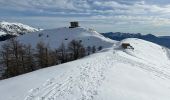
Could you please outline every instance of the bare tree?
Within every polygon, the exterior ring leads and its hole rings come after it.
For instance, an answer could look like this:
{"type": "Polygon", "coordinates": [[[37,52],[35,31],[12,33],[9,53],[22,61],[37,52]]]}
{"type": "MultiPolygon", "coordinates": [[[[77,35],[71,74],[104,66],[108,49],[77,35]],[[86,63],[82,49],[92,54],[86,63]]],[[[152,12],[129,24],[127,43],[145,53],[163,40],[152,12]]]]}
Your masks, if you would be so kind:
{"type": "Polygon", "coordinates": [[[25,48],[24,48],[26,53],[25,54],[25,62],[24,60],[25,64],[25,68],[26,72],[28,72],[33,71],[37,69],[36,66],[34,57],[33,53],[34,51],[31,46],[32,45],[27,45],[29,46],[25,46],[25,48]]]}
{"type": "Polygon", "coordinates": [[[79,55],[81,59],[83,57],[86,56],[86,49],[83,47],[81,47],[79,52],[80,54],[79,55]]]}
{"type": "Polygon", "coordinates": [[[102,50],[103,48],[104,47],[100,46],[98,47],[98,51],[102,50]]]}
{"type": "Polygon", "coordinates": [[[92,53],[95,53],[96,51],[96,46],[93,46],[92,49],[92,53]]]}
{"type": "Polygon", "coordinates": [[[90,55],[91,53],[91,47],[89,45],[87,48],[87,54],[90,55]]]}
{"type": "Polygon", "coordinates": [[[48,67],[45,65],[45,56],[46,52],[45,54],[46,50],[46,47],[44,42],[40,41],[41,42],[37,43],[36,50],[36,54],[35,54],[37,65],[38,70],[40,68],[48,67]]]}
{"type": "Polygon", "coordinates": [[[49,66],[60,64],[59,63],[58,59],[59,60],[58,56],[58,52],[54,51],[55,50],[50,50],[49,53],[49,57],[50,55],[49,60],[49,66]]]}
{"type": "Polygon", "coordinates": [[[79,54],[84,53],[81,51],[85,50],[82,48],[84,48],[82,44],[81,45],[81,41],[72,40],[68,45],[69,52],[70,51],[73,55],[74,60],[75,60],[81,57],[81,55],[79,54]]]}
{"type": "Polygon", "coordinates": [[[10,76],[9,73],[9,68],[11,67],[10,64],[11,66],[10,61],[10,51],[11,53],[9,42],[7,42],[2,45],[1,46],[0,54],[1,56],[1,67],[2,65],[3,69],[6,69],[4,75],[4,77],[9,77],[10,76]]]}
{"type": "Polygon", "coordinates": [[[24,65],[25,67],[24,60],[24,54],[25,52],[23,48],[23,45],[18,41],[14,38],[12,38],[2,45],[1,51],[2,57],[2,65],[5,67],[6,71],[5,69],[5,74],[4,74],[6,78],[18,75],[24,73],[24,65]]]}
{"type": "Polygon", "coordinates": [[[66,48],[64,43],[63,43],[59,46],[58,51],[59,58],[61,61],[61,63],[65,63],[67,61],[67,57],[66,48]]]}

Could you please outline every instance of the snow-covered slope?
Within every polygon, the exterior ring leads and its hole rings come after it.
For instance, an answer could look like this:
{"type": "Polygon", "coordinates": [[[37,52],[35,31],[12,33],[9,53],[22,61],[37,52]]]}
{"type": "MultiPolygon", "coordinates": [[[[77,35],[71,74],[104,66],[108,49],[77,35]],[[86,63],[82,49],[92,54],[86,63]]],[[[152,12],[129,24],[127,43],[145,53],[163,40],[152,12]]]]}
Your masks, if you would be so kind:
{"type": "Polygon", "coordinates": [[[157,66],[161,65],[160,66],[164,64],[166,64],[166,62],[169,62],[169,58],[167,58],[166,48],[160,46],[151,42],[146,41],[138,39],[126,39],[120,42],[123,43],[130,43],[132,47],[136,48],[135,49],[134,51],[130,50],[126,50],[125,52],[130,55],[138,58],[139,59],[144,61],[145,62],[156,64],[157,66]]]}
{"type": "Polygon", "coordinates": [[[30,73],[12,78],[6,80],[0,81],[0,100],[169,100],[170,96],[170,61],[167,54],[166,49],[160,46],[153,43],[138,39],[126,39],[114,45],[112,48],[103,50],[104,51],[89,56],[79,60],[60,65],[54,66],[49,68],[43,69],[30,73]],[[123,50],[120,46],[121,43],[130,43],[134,48],[134,50],[129,49],[123,50]]]}
{"type": "Polygon", "coordinates": [[[19,23],[11,23],[3,21],[1,22],[0,23],[0,36],[3,35],[7,34],[14,35],[19,36],[17,35],[22,35],[22,34],[34,32],[39,31],[38,29],[31,27],[30,26],[19,23]]]}
{"type": "Polygon", "coordinates": [[[63,43],[67,44],[74,39],[77,40],[81,40],[85,47],[86,46],[96,46],[96,47],[100,46],[104,47],[108,47],[112,46],[115,41],[110,39],[106,38],[95,31],[79,27],[80,28],[69,28],[63,27],[65,28],[50,29],[28,34],[18,37],[18,40],[22,43],[26,44],[30,44],[34,47],[35,47],[37,43],[41,41],[45,42],[45,43],[50,45],[51,48],[57,48],[63,43]]]}

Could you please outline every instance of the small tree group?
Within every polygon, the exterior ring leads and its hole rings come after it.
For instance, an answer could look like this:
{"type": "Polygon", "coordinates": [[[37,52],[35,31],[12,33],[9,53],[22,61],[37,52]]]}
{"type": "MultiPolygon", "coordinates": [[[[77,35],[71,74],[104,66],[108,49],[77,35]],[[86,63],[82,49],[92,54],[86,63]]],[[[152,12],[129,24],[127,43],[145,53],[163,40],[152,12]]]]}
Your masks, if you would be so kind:
{"type": "MultiPolygon", "coordinates": [[[[32,49],[31,45],[25,45],[21,43],[13,38],[9,40],[3,44],[0,51],[0,55],[2,55],[0,59],[1,59],[0,66],[4,66],[2,67],[5,68],[5,71],[3,75],[3,78],[7,78],[11,77],[25,73],[33,71],[39,69],[55,65],[78,59],[96,52],[96,47],[94,46],[91,47],[89,46],[85,48],[82,44],[82,41],[80,41],[72,40],[66,47],[64,43],[61,44],[58,49],[50,49],[49,45],[47,45],[43,42],[38,42],[35,49],[32,49]]],[[[99,46],[98,50],[103,48],[99,46]]]]}
{"type": "Polygon", "coordinates": [[[37,69],[42,68],[43,68],[57,64],[56,60],[57,62],[57,56],[53,50],[51,50],[49,46],[42,42],[40,42],[38,43],[37,44],[34,56],[35,56],[37,69]]]}
{"type": "Polygon", "coordinates": [[[97,53],[95,52],[98,51],[102,50],[103,47],[101,46],[100,45],[97,49],[96,46],[91,46],[93,47],[89,46],[86,48],[87,55],[89,55],[93,53],[97,53]]]}
{"type": "Polygon", "coordinates": [[[8,78],[9,77],[15,76],[21,74],[32,71],[34,65],[32,50],[30,45],[27,46],[20,43],[14,39],[9,39],[11,40],[7,40],[9,41],[5,43],[0,47],[2,47],[0,53],[2,55],[1,58],[2,56],[1,64],[6,70],[4,76],[8,78]]]}
{"type": "Polygon", "coordinates": [[[68,45],[68,49],[72,56],[72,59],[75,60],[77,59],[85,56],[85,51],[86,53],[85,49],[81,43],[81,41],[72,40],[68,45]]]}

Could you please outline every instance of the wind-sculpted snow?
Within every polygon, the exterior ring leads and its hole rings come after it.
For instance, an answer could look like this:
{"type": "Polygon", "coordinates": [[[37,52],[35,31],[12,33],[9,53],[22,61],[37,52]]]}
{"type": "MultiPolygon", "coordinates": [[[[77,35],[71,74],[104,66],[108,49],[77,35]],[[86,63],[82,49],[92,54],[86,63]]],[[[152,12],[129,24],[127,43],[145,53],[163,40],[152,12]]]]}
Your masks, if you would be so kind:
{"type": "Polygon", "coordinates": [[[0,82],[0,93],[4,97],[0,96],[0,100],[62,100],[169,100],[170,96],[170,59],[167,57],[169,49],[167,49],[153,43],[145,41],[138,39],[127,39],[115,44],[112,48],[108,48],[103,50],[102,51],[79,60],[60,65],[55,66],[37,71],[6,80],[0,82]],[[130,43],[135,49],[122,49],[120,44],[125,42],[130,43]]]}

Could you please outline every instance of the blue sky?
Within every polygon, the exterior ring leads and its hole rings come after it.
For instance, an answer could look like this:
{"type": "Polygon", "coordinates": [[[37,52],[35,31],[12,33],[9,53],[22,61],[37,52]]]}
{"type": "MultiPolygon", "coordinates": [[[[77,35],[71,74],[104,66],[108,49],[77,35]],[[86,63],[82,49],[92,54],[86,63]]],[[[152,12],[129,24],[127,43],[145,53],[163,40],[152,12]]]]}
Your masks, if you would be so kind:
{"type": "Polygon", "coordinates": [[[142,33],[146,34],[151,33],[157,35],[170,35],[170,0],[0,0],[0,20],[3,20],[13,22],[19,22],[27,24],[36,27],[45,28],[43,29],[51,28],[55,28],[59,27],[68,26],[68,21],[80,21],[81,26],[87,27],[91,27],[95,29],[99,32],[111,32],[109,31],[118,32],[116,31],[123,32],[142,33]]]}

